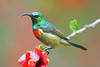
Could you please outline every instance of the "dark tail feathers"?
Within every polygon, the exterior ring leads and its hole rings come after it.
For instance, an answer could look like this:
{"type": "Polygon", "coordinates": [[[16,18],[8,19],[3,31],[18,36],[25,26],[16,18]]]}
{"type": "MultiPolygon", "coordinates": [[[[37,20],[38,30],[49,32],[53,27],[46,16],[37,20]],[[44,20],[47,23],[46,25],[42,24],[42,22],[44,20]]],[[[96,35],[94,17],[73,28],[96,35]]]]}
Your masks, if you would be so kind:
{"type": "Polygon", "coordinates": [[[66,41],[71,44],[73,46],[79,48],[83,50],[87,50],[88,49],[80,45],[74,43],[68,40],[66,41]]]}

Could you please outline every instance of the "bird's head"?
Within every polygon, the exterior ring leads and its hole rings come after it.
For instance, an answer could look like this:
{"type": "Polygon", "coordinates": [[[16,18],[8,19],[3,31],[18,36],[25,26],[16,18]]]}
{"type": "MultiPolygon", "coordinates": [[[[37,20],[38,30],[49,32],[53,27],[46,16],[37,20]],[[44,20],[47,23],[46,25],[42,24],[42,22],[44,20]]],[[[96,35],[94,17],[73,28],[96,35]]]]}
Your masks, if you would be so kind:
{"type": "Polygon", "coordinates": [[[29,16],[31,18],[33,26],[34,25],[42,22],[46,22],[46,20],[44,16],[42,16],[44,15],[38,12],[35,12],[31,13],[24,14],[21,16],[29,16]]]}

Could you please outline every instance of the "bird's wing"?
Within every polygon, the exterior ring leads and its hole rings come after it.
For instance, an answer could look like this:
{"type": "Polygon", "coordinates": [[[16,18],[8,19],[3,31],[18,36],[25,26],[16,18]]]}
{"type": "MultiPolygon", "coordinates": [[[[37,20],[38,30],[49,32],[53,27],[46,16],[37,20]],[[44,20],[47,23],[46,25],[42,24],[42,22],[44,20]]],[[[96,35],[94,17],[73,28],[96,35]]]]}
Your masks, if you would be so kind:
{"type": "Polygon", "coordinates": [[[63,39],[73,46],[79,48],[83,50],[87,50],[88,49],[80,45],[74,43],[67,39],[65,35],[59,31],[53,28],[43,28],[43,30],[42,28],[43,32],[50,33],[59,37],[62,39],[63,39]]]}
{"type": "Polygon", "coordinates": [[[50,33],[59,37],[63,39],[67,39],[65,35],[58,30],[53,28],[42,28],[43,32],[50,33]]]}

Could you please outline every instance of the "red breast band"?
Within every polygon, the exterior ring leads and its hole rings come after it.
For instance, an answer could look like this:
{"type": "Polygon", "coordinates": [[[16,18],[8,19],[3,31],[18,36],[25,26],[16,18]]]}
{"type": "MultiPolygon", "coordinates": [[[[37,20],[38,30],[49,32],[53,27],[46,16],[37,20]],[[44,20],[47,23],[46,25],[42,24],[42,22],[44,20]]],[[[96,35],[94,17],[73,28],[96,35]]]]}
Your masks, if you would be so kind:
{"type": "Polygon", "coordinates": [[[38,29],[34,31],[33,32],[34,36],[36,37],[40,35],[40,31],[38,29]]]}

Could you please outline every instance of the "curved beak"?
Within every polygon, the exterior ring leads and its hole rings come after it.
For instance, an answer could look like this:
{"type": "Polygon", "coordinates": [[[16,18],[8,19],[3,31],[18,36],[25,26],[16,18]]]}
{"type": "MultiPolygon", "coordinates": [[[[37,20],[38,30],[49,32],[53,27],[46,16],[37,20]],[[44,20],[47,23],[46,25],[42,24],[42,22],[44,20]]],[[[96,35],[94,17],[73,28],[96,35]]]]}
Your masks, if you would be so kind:
{"type": "Polygon", "coordinates": [[[32,16],[32,14],[30,13],[26,14],[22,14],[22,16],[32,16]]]}

